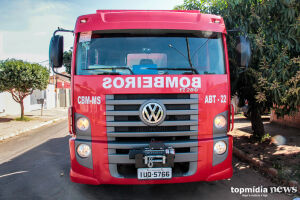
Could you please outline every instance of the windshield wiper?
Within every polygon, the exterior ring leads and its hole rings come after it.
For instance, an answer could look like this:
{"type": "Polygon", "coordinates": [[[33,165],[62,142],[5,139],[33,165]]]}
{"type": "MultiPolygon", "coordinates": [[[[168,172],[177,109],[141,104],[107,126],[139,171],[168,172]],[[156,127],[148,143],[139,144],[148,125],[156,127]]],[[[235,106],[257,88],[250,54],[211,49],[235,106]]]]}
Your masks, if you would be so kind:
{"type": "Polygon", "coordinates": [[[205,45],[207,44],[210,39],[211,38],[207,38],[207,39],[199,48],[195,50],[192,56],[192,59],[198,51],[205,45]]]}
{"type": "MultiPolygon", "coordinates": [[[[129,67],[121,66],[120,67],[116,66],[104,66],[106,67],[101,67],[93,68],[83,69],[85,70],[89,70],[104,69],[112,69],[110,70],[119,69],[123,69],[128,70],[133,76],[134,74],[134,73],[129,67]]],[[[119,73],[117,72],[112,72],[115,73],[119,73]]]]}
{"type": "Polygon", "coordinates": [[[145,68],[148,69],[152,69],[156,70],[154,69],[159,70],[171,70],[186,71],[192,71],[196,74],[199,74],[197,70],[194,68],[163,68],[159,67],[157,68],[145,68]]]}
{"type": "MultiPolygon", "coordinates": [[[[193,71],[197,74],[199,74],[197,70],[193,67],[190,55],[190,52],[189,45],[187,37],[186,36],[186,40],[188,55],[188,56],[187,58],[184,54],[171,44],[168,44],[169,47],[175,50],[181,55],[188,61],[191,68],[190,69],[188,68],[180,68],[182,69],[186,69],[186,70],[188,69],[193,71]]],[[[176,69],[178,68],[168,68],[166,69],[172,69],[170,70],[176,69]]]]}
{"type": "Polygon", "coordinates": [[[213,72],[210,72],[204,71],[204,74],[217,74],[213,72]]]}
{"type": "Polygon", "coordinates": [[[188,39],[186,36],[186,43],[188,56],[188,60],[191,68],[193,68],[193,67],[190,54],[190,51],[188,39]]]}
{"type": "Polygon", "coordinates": [[[118,72],[104,72],[103,73],[99,73],[96,75],[122,75],[118,72]]]}

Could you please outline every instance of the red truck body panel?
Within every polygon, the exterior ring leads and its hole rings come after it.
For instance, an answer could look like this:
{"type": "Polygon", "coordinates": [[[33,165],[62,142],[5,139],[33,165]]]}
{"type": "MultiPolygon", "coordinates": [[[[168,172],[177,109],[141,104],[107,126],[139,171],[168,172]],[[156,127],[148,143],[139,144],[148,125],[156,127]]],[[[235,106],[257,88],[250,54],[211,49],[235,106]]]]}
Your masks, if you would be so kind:
{"type": "Polygon", "coordinates": [[[202,14],[198,11],[171,11],[163,10],[165,11],[155,10],[142,11],[140,10],[98,10],[96,14],[85,15],[78,17],[75,29],[75,33],[88,31],[105,30],[114,30],[143,29],[157,29],[180,30],[185,30],[208,31],[226,33],[225,25],[223,20],[220,16],[208,14],[202,14]],[[86,24],[81,22],[82,19],[86,20],[86,24]],[[215,23],[216,19],[220,22],[215,23]]]}

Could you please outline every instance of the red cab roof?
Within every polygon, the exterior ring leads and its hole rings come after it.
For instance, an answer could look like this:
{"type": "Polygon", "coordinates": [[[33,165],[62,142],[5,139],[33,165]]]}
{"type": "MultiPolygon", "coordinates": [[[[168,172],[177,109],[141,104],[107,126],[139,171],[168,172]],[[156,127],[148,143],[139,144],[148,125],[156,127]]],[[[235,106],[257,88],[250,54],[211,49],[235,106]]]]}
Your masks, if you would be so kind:
{"type": "Polygon", "coordinates": [[[98,10],[95,14],[84,15],[77,18],[75,29],[75,33],[81,32],[101,30],[117,30],[144,29],[158,29],[185,30],[208,31],[219,32],[226,33],[225,25],[222,17],[215,15],[207,14],[203,14],[196,10],[188,10],[190,11],[182,10],[98,10]]]}

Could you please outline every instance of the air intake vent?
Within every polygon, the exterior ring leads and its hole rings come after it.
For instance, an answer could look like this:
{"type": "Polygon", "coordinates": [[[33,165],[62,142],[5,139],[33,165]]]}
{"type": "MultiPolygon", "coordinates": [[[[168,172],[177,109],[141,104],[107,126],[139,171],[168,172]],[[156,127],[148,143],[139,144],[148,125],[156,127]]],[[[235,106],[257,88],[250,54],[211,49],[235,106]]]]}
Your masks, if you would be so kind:
{"type": "Polygon", "coordinates": [[[196,171],[198,156],[197,150],[198,148],[198,143],[197,139],[198,133],[198,94],[117,94],[115,95],[106,95],[106,118],[108,143],[109,163],[112,176],[121,178],[121,177],[132,178],[132,174],[127,177],[125,173],[118,173],[119,165],[124,165],[133,164],[135,160],[130,160],[127,152],[131,149],[142,147],[146,147],[150,141],[162,141],[168,146],[175,148],[175,163],[189,163],[189,169],[172,176],[191,175],[196,171]],[[140,118],[140,109],[141,105],[150,100],[153,100],[163,104],[166,109],[166,116],[163,122],[156,126],[151,126],[144,123],[140,118]]]}

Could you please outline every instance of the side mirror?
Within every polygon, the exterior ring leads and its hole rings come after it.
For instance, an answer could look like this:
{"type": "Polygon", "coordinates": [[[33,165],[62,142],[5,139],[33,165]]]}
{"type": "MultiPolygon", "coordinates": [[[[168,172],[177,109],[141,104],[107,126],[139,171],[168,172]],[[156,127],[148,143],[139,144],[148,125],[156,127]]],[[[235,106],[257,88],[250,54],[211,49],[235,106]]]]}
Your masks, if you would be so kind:
{"type": "Polygon", "coordinates": [[[244,36],[238,36],[237,40],[237,44],[236,48],[238,55],[238,62],[242,67],[246,67],[247,68],[249,66],[251,57],[251,53],[250,42],[248,38],[244,36]]]}
{"type": "Polygon", "coordinates": [[[49,49],[49,59],[51,67],[56,68],[62,67],[63,63],[63,36],[59,35],[54,35],[51,39],[49,49]]]}

